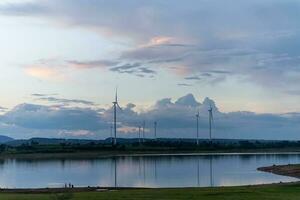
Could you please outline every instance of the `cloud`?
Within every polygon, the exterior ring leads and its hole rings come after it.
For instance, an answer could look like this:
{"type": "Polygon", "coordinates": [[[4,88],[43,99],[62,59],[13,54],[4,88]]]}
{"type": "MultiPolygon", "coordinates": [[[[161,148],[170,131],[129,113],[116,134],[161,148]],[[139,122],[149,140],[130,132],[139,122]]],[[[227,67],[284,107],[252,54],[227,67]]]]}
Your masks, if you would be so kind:
{"type": "Polygon", "coordinates": [[[106,123],[102,121],[100,115],[95,111],[91,109],[87,108],[53,108],[49,106],[36,105],[32,104],[20,104],[10,111],[6,113],[1,117],[2,121],[8,124],[19,126],[25,128],[44,130],[47,129],[54,130],[52,129],[75,130],[94,130],[102,129],[107,127],[106,123]]]}
{"type": "Polygon", "coordinates": [[[191,94],[188,94],[182,97],[178,98],[176,102],[175,103],[175,104],[180,105],[195,107],[202,105],[200,103],[196,101],[195,96],[194,98],[193,94],[189,93],[191,94]]]}
{"type": "Polygon", "coordinates": [[[50,67],[42,66],[34,65],[36,66],[30,66],[25,69],[25,73],[29,75],[30,76],[40,79],[47,80],[51,80],[60,81],[65,79],[64,74],[60,73],[59,70],[50,67]]]}
{"type": "Polygon", "coordinates": [[[193,85],[191,84],[183,83],[179,83],[176,85],[181,86],[188,87],[193,85]]]}
{"type": "Polygon", "coordinates": [[[147,76],[152,77],[156,74],[156,71],[153,70],[143,66],[141,63],[136,63],[130,64],[132,63],[127,63],[122,65],[110,68],[109,70],[113,72],[117,72],[123,74],[123,73],[135,75],[141,77],[147,76]]]}
{"type": "Polygon", "coordinates": [[[68,75],[67,70],[64,63],[60,59],[54,58],[50,58],[48,59],[40,59],[31,64],[22,66],[26,74],[33,77],[43,80],[54,81],[62,81],[66,80],[68,75]]]}
{"type": "MultiPolygon", "coordinates": [[[[252,83],[259,84],[264,87],[271,87],[278,90],[283,90],[291,85],[295,86],[299,77],[293,77],[289,75],[300,71],[297,67],[300,63],[299,56],[299,25],[298,21],[299,15],[296,8],[300,7],[299,1],[289,1],[283,2],[279,0],[273,1],[261,1],[255,0],[250,2],[238,1],[199,1],[193,0],[188,3],[180,1],[156,1],[140,2],[132,0],[121,2],[114,0],[108,2],[103,0],[90,2],[79,0],[75,4],[70,0],[46,0],[44,1],[34,1],[30,3],[20,3],[1,6],[0,10],[1,14],[16,16],[31,16],[66,25],[65,27],[81,27],[109,37],[125,38],[135,42],[136,46],[121,52],[121,61],[125,63],[138,63],[149,64],[145,71],[149,72],[151,64],[159,63],[158,67],[165,69],[177,69],[182,72],[178,74],[191,76],[195,73],[208,77],[215,76],[211,79],[204,79],[202,81],[223,83],[227,77],[234,76],[246,77],[243,81],[247,80],[252,83]],[[219,73],[227,71],[231,73],[219,73]]],[[[71,63],[77,67],[88,68],[106,66],[112,63],[88,61],[84,62],[78,61],[71,63]]],[[[45,69],[41,72],[36,69],[30,73],[36,76],[47,76],[53,72],[45,69]]],[[[127,70],[121,70],[122,66],[114,66],[112,70],[122,73],[132,74],[134,72],[127,70]]],[[[139,71],[138,76],[146,76],[139,71]]]]}
{"type": "Polygon", "coordinates": [[[99,68],[105,68],[113,66],[115,66],[120,63],[118,61],[106,60],[98,60],[84,61],[68,60],[70,61],[66,61],[69,65],[79,69],[99,68]]]}
{"type": "MultiPolygon", "coordinates": [[[[96,32],[109,39],[116,37],[121,40],[132,41],[132,46],[117,53],[116,61],[110,61],[99,59],[87,61],[70,60],[66,62],[76,68],[112,67],[109,69],[118,73],[133,74],[144,78],[148,74],[154,75],[158,70],[153,70],[155,64],[155,69],[169,70],[184,78],[194,76],[194,74],[205,77],[201,83],[222,83],[229,77],[237,77],[241,80],[267,88],[285,92],[285,88],[293,87],[294,90],[299,90],[297,83],[300,77],[299,69],[300,59],[298,53],[300,49],[298,44],[300,40],[299,34],[300,26],[298,22],[299,14],[298,9],[300,5],[299,1],[263,1],[255,0],[250,2],[240,1],[216,1],[192,0],[188,3],[177,0],[173,1],[167,0],[162,3],[158,0],[143,2],[132,0],[121,2],[114,0],[108,2],[103,0],[93,1],[78,0],[75,5],[72,0],[46,0],[5,4],[0,6],[0,13],[9,16],[15,16],[32,17],[56,23],[65,28],[79,27],[96,32]],[[148,67],[137,69],[125,70],[124,65],[139,63],[148,67]]],[[[41,78],[55,77],[60,73],[51,68],[35,67],[27,70],[30,75],[41,78]]]]}
{"type": "MultiPolygon", "coordinates": [[[[212,106],[214,119],[213,126],[213,138],[220,138],[251,139],[300,139],[299,135],[300,127],[299,123],[300,117],[300,113],[268,114],[269,113],[260,114],[242,111],[226,113],[220,111],[212,99],[206,98],[200,103],[192,94],[188,94],[173,101],[170,97],[159,100],[155,103],[149,109],[138,112],[135,109],[136,105],[131,103],[127,104],[121,111],[118,111],[118,137],[136,137],[138,125],[140,127],[145,120],[147,137],[152,137],[154,122],[157,122],[157,131],[158,137],[195,138],[195,116],[198,110],[200,114],[199,123],[200,137],[204,138],[208,138],[208,109],[212,106]]],[[[102,108],[94,109],[90,108],[45,106],[32,104],[21,104],[10,110],[0,116],[0,134],[4,134],[18,138],[39,137],[56,137],[79,138],[105,138],[110,136],[110,127],[112,123],[113,115],[113,108],[102,108]]]]}
{"type": "Polygon", "coordinates": [[[151,68],[146,66],[142,63],[137,62],[133,63],[123,63],[119,61],[115,60],[92,60],[80,61],[74,60],[52,59],[40,59],[33,64],[25,67],[25,72],[29,75],[40,79],[49,80],[65,80],[67,75],[70,75],[73,69],[81,70],[86,69],[92,69],[96,68],[101,69],[106,69],[112,72],[123,74],[128,74],[140,77],[152,77],[158,73],[151,68]]]}
{"type": "Polygon", "coordinates": [[[183,79],[188,80],[200,80],[202,79],[198,76],[188,76],[190,77],[186,77],[183,79]]]}
{"type": "Polygon", "coordinates": [[[41,97],[36,100],[38,100],[45,101],[53,103],[61,103],[65,105],[74,104],[81,104],[90,106],[94,106],[96,104],[93,102],[85,100],[73,99],[57,98],[53,97],[49,96],[51,97],[47,96],[49,97],[41,97]]]}
{"type": "Polygon", "coordinates": [[[47,6],[42,4],[38,4],[34,2],[28,2],[24,1],[24,3],[13,2],[5,4],[4,5],[1,9],[0,9],[2,13],[6,15],[25,16],[31,15],[36,16],[45,14],[50,12],[50,10],[47,6]]]}
{"type": "Polygon", "coordinates": [[[52,105],[52,107],[56,106],[57,107],[61,107],[68,106],[76,104],[79,104],[87,106],[96,106],[96,104],[94,102],[85,100],[77,99],[70,99],[53,97],[59,95],[56,93],[52,94],[48,94],[36,93],[35,94],[31,94],[32,97],[34,97],[34,100],[43,101],[50,103],[57,103],[56,105],[52,105]]]}
{"type": "MultiPolygon", "coordinates": [[[[148,46],[148,42],[146,45],[139,46],[135,48],[127,50],[122,52],[120,59],[129,60],[133,60],[148,63],[161,63],[161,64],[165,63],[169,64],[174,63],[181,61],[188,56],[189,56],[190,51],[191,52],[196,48],[193,46],[191,46],[187,44],[181,44],[181,45],[174,43],[164,44],[160,44],[148,46]]],[[[151,38],[150,42],[150,44],[152,40],[151,38]]]]}
{"type": "Polygon", "coordinates": [[[0,112],[5,112],[9,109],[8,108],[0,106],[0,112]]]}
{"type": "Polygon", "coordinates": [[[35,93],[30,95],[34,97],[39,97],[52,96],[59,95],[57,93],[51,94],[45,94],[39,93],[35,93]]]}
{"type": "Polygon", "coordinates": [[[170,37],[162,36],[157,36],[159,37],[155,37],[150,40],[148,44],[144,45],[149,47],[153,46],[167,44],[173,43],[174,38],[170,37]]]}

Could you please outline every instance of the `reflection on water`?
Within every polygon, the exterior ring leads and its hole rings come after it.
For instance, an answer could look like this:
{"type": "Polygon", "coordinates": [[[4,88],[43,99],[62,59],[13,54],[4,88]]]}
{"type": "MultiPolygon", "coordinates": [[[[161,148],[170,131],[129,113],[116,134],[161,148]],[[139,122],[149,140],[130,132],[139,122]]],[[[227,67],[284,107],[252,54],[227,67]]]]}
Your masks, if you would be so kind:
{"type": "Polygon", "coordinates": [[[56,159],[40,160],[18,159],[8,159],[0,160],[0,187],[10,188],[19,187],[17,188],[53,187],[62,186],[66,183],[71,183],[77,186],[98,186],[121,187],[196,187],[221,186],[242,185],[292,181],[298,180],[297,179],[275,175],[257,171],[256,167],[278,164],[300,163],[300,154],[219,154],[217,155],[195,155],[141,156],[128,156],[92,159],[56,159]]]}

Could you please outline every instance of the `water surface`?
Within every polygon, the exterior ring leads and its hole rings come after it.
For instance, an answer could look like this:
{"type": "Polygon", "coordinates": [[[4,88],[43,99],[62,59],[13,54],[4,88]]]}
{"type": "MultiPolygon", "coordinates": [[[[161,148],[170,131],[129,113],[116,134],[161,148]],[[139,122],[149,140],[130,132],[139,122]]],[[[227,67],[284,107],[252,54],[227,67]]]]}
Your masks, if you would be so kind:
{"type": "Polygon", "coordinates": [[[69,182],[75,186],[103,186],[136,187],[194,187],[217,186],[230,186],[282,182],[297,181],[298,179],[271,174],[257,171],[258,167],[266,166],[276,164],[287,164],[300,163],[300,154],[218,154],[214,155],[206,154],[194,155],[134,156],[129,156],[111,157],[92,159],[51,159],[39,160],[17,159],[8,159],[0,160],[0,188],[27,188],[50,187],[60,187],[69,182]]]}

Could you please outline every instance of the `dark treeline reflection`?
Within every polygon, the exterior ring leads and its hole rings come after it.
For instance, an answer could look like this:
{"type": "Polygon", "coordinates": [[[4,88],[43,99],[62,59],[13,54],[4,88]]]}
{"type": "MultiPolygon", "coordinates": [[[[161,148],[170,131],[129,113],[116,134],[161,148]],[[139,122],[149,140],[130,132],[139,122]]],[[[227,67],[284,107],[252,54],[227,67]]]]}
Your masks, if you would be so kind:
{"type": "Polygon", "coordinates": [[[15,187],[53,187],[62,186],[66,183],[71,183],[77,186],[130,187],[205,187],[254,184],[278,182],[283,181],[293,181],[295,179],[257,171],[257,167],[276,164],[298,163],[300,159],[300,155],[296,154],[228,154],[202,155],[152,156],[120,156],[91,159],[45,159],[41,160],[25,159],[4,159],[0,160],[0,186],[12,188],[15,187]]]}

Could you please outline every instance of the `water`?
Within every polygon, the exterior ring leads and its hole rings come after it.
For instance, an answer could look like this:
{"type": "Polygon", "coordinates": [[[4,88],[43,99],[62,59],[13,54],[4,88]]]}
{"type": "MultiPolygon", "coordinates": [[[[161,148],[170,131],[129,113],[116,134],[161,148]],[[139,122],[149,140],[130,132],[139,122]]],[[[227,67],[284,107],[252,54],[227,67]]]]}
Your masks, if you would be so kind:
{"type": "Polygon", "coordinates": [[[268,173],[256,171],[257,167],[266,166],[276,164],[287,164],[300,163],[300,154],[226,154],[208,155],[203,154],[199,155],[181,155],[147,156],[130,156],[112,157],[92,159],[49,159],[39,160],[17,159],[8,159],[0,160],[0,188],[27,188],[50,187],[62,187],[66,183],[71,183],[77,186],[108,186],[131,187],[190,187],[221,186],[231,186],[281,182],[297,181],[298,179],[275,175],[268,173]]]}

